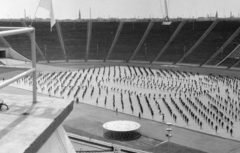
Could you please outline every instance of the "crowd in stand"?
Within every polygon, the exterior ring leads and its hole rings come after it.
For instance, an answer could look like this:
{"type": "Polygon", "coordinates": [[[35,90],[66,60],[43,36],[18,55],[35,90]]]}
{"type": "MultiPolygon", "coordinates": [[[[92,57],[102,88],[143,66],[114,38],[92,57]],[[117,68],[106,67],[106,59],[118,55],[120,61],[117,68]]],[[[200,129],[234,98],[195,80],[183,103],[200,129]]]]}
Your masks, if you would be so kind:
{"type": "MultiPolygon", "coordinates": [[[[92,68],[75,71],[71,71],[48,73],[39,73],[37,77],[37,91],[43,93],[53,96],[64,98],[73,98],[76,102],[93,101],[97,105],[103,104],[104,107],[115,110],[117,114],[119,110],[125,111],[127,109],[140,118],[150,114],[152,119],[160,117],[163,122],[170,117],[177,125],[182,120],[186,126],[196,125],[203,130],[207,126],[212,129],[217,133],[220,128],[225,129],[227,133],[232,136],[234,131],[234,124],[240,122],[240,107],[238,86],[240,81],[238,78],[232,78],[219,75],[199,75],[198,73],[174,71],[170,69],[154,69],[136,66],[128,66],[124,67],[116,66],[106,66],[102,68],[92,68]]],[[[27,76],[18,81],[17,84],[23,84],[32,85],[32,81],[31,76],[27,76]]]]}

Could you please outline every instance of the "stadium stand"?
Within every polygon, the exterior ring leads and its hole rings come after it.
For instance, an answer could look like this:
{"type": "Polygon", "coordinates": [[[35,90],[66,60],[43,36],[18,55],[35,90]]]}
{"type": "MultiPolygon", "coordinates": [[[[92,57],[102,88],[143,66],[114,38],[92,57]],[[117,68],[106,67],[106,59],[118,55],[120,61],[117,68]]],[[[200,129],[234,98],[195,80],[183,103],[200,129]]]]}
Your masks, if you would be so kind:
{"type": "MultiPolygon", "coordinates": [[[[29,60],[31,57],[31,51],[30,53],[31,48],[30,43],[31,43],[29,37],[26,34],[22,35],[7,36],[3,38],[10,44],[13,49],[19,51],[17,52],[24,56],[28,58],[29,60]]],[[[22,24],[19,22],[1,22],[1,25],[0,26],[7,26],[18,27],[22,27],[22,24]]]]}
{"type": "Polygon", "coordinates": [[[67,62],[68,62],[68,58],[66,53],[65,46],[63,39],[61,27],[60,22],[57,22],[56,24],[56,28],[58,36],[61,46],[61,48],[63,52],[64,57],[66,61],[67,62]]]}
{"type": "Polygon", "coordinates": [[[140,41],[147,27],[148,23],[149,22],[125,22],[124,24],[121,32],[115,47],[114,48],[111,55],[110,56],[109,60],[123,60],[125,61],[130,58],[130,57],[136,48],[140,41]]]}
{"type": "Polygon", "coordinates": [[[144,45],[142,45],[139,51],[133,59],[133,60],[140,61],[152,61],[157,55],[164,46],[168,41],[178,26],[180,22],[174,22],[169,26],[163,26],[161,22],[155,22],[146,39],[144,43],[144,45]],[[146,57],[145,54],[145,47],[147,48],[146,51],[146,57]]]}
{"type": "Polygon", "coordinates": [[[87,40],[86,51],[85,62],[89,61],[88,60],[89,52],[90,48],[89,50],[90,46],[91,37],[92,29],[92,21],[88,21],[87,28],[87,40]]]}
{"type": "Polygon", "coordinates": [[[152,27],[154,23],[152,20],[148,25],[148,27],[147,27],[145,32],[144,33],[144,34],[139,43],[137,47],[134,51],[132,55],[131,56],[127,61],[128,62],[134,58],[132,57],[136,57],[135,56],[139,51],[142,45],[144,45],[145,52],[144,50],[145,54],[143,55],[146,56],[146,52],[147,48],[146,44],[144,44],[146,38],[152,28],[152,27]]]}
{"type": "MultiPolygon", "coordinates": [[[[207,64],[210,65],[215,65],[227,56],[228,56],[228,54],[234,50],[236,48],[240,41],[240,34],[239,34],[222,50],[224,51],[222,51],[213,59],[207,64]]],[[[236,59],[234,58],[228,58],[228,59],[219,65],[221,66],[225,66],[229,67],[230,66],[236,62],[236,59]]],[[[237,24],[239,24],[239,22],[237,21],[234,22],[237,24]]]]}
{"type": "Polygon", "coordinates": [[[221,66],[229,68],[235,64],[239,59],[235,58],[229,58],[225,59],[221,64],[218,65],[221,66]]]}
{"type": "MultiPolygon", "coordinates": [[[[49,22],[33,22],[32,25],[36,30],[35,35],[36,33],[36,41],[39,47],[45,55],[50,61],[53,60],[63,60],[65,59],[64,56],[60,43],[58,36],[57,31],[55,26],[53,27],[52,32],[50,31],[49,22]]],[[[31,23],[30,22],[26,22],[27,26],[31,25],[31,23]]]]}
{"type": "Polygon", "coordinates": [[[240,60],[238,58],[236,62],[237,63],[234,63],[233,67],[240,68],[240,60]]]}
{"type": "Polygon", "coordinates": [[[75,59],[73,60],[80,59],[85,59],[86,53],[87,34],[87,22],[61,22],[61,26],[62,34],[68,59],[75,59]]]}
{"type": "MultiPolygon", "coordinates": [[[[31,58],[31,54],[30,49],[31,51],[30,45],[30,41],[29,36],[25,35],[17,35],[13,36],[1,37],[0,46],[3,47],[9,47],[13,48],[13,49],[18,51],[18,53],[28,58],[29,59],[31,58]]],[[[22,24],[19,22],[13,22],[9,24],[8,23],[1,26],[9,26],[22,27],[22,24]]],[[[45,60],[39,52],[35,52],[37,53],[37,61],[43,61],[45,60]]]]}
{"type": "MultiPolygon", "coordinates": [[[[240,26],[229,38],[215,53],[206,61],[201,64],[202,65],[206,65],[211,61],[213,60],[211,59],[215,59],[216,56],[221,55],[220,57],[222,58],[222,56],[224,49],[230,44],[228,43],[232,43],[230,42],[234,40],[233,39],[240,33],[240,26]]],[[[228,58],[228,56],[232,54],[233,51],[228,55],[218,63],[215,65],[219,65],[224,60],[227,58],[228,58]]]]}
{"type": "MultiPolygon", "coordinates": [[[[87,33],[88,25],[88,21],[69,21],[60,21],[59,24],[63,42],[61,45],[56,26],[53,27],[53,31],[51,32],[48,22],[44,21],[34,21],[32,25],[36,28],[36,41],[42,53],[37,52],[37,61],[45,61],[44,55],[51,61],[58,60],[80,60],[110,60],[125,61],[130,59],[130,61],[144,61],[146,62],[153,61],[167,43],[181,22],[182,21],[175,21],[169,26],[163,26],[161,22],[154,21],[148,30],[149,32],[140,44],[144,34],[145,33],[150,22],[148,20],[132,22],[128,21],[123,21],[122,27],[119,32],[119,36],[114,45],[113,44],[120,21],[106,21],[102,22],[98,21],[92,21],[91,39],[89,39],[89,51],[87,57],[87,42],[88,38],[87,33]],[[66,56],[63,49],[64,46],[66,53],[66,56]],[[110,53],[111,46],[112,48],[110,53]]],[[[240,38],[239,34],[236,35],[231,42],[227,44],[223,51],[219,52],[220,48],[233,34],[240,27],[240,22],[233,20],[218,20],[213,27],[200,44],[189,53],[187,53],[206,32],[213,23],[213,21],[208,21],[186,20],[186,22],[171,43],[156,61],[159,62],[165,62],[181,64],[185,64],[204,65],[230,67],[239,67],[238,61],[238,57],[230,57],[219,64],[218,63],[223,59],[239,44],[240,38]],[[183,57],[185,53],[186,57],[183,57]]],[[[22,55],[28,58],[31,58],[30,49],[30,41],[27,35],[10,36],[1,38],[0,45],[4,47],[8,44],[22,55]]],[[[4,21],[0,22],[0,26],[19,26],[17,27],[28,26],[31,24],[28,20],[24,26],[25,20],[18,21],[12,20],[14,21],[4,21]]]]}
{"type": "MultiPolygon", "coordinates": [[[[49,62],[49,61],[45,56],[39,47],[37,43],[36,44],[36,55],[37,61],[45,61],[49,62]]],[[[27,27],[27,26],[24,20],[21,20],[21,23],[23,27],[27,27]]],[[[27,34],[29,38],[30,40],[31,38],[31,37],[29,33],[27,34]]],[[[27,50],[29,50],[28,48],[27,50]]]]}
{"type": "Polygon", "coordinates": [[[201,36],[207,29],[210,25],[211,25],[212,21],[204,21],[198,22],[194,20],[190,21],[187,21],[179,33],[174,40],[163,54],[159,59],[159,61],[172,62],[174,63],[178,61],[194,44],[201,36]]]}
{"type": "Polygon", "coordinates": [[[181,21],[181,22],[170,38],[163,48],[161,50],[153,61],[151,61],[151,63],[155,61],[159,60],[159,59],[162,55],[167,49],[173,41],[180,31],[186,22],[186,20],[185,20],[181,21]]]}
{"type": "Polygon", "coordinates": [[[119,24],[119,22],[93,22],[92,25],[92,33],[90,47],[88,59],[94,59],[103,60],[107,55],[112,43],[119,24]]]}
{"type": "Polygon", "coordinates": [[[209,57],[215,53],[225,42],[234,32],[239,26],[239,23],[232,21],[219,21],[215,27],[213,29],[199,45],[195,50],[182,61],[182,63],[183,63],[202,64],[204,62],[208,59],[211,58],[209,57]]]}

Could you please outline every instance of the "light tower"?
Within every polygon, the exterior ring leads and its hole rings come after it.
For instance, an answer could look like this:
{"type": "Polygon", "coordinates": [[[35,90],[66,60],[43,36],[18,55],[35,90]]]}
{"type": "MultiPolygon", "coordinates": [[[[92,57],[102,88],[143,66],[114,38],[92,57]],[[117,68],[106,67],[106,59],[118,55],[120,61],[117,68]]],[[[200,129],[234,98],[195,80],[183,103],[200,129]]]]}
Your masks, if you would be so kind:
{"type": "Polygon", "coordinates": [[[165,18],[162,24],[163,25],[170,25],[171,23],[169,19],[168,11],[168,7],[169,7],[167,4],[167,0],[164,0],[165,12],[165,18]]]}
{"type": "Polygon", "coordinates": [[[164,1],[165,9],[165,13],[166,17],[165,15],[165,21],[168,22],[169,20],[168,14],[168,10],[167,1],[166,0],[164,1]]]}

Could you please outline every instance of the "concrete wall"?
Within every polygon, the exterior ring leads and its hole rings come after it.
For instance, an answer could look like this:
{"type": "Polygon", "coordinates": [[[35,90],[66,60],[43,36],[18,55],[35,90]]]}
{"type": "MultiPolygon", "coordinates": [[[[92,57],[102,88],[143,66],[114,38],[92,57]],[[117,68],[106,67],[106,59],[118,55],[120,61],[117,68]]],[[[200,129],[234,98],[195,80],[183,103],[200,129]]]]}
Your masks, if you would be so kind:
{"type": "Polygon", "coordinates": [[[61,124],[50,137],[43,145],[38,151],[37,153],[76,153],[71,142],[66,134],[65,130],[63,128],[61,124]]]}
{"type": "Polygon", "coordinates": [[[8,58],[24,61],[30,62],[32,61],[28,59],[17,52],[11,48],[4,47],[0,47],[0,50],[5,50],[6,58],[8,58]]]}

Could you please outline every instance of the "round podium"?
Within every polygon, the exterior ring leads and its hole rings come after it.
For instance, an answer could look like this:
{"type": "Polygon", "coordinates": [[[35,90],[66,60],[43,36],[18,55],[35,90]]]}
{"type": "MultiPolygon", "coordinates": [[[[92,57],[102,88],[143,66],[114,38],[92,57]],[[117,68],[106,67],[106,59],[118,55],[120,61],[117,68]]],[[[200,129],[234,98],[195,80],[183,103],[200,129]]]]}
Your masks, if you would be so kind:
{"type": "Polygon", "coordinates": [[[140,131],[140,124],[132,121],[118,120],[120,121],[111,121],[104,124],[103,125],[104,130],[104,134],[103,134],[105,138],[116,140],[124,141],[133,140],[139,138],[141,136],[140,131]]]}

